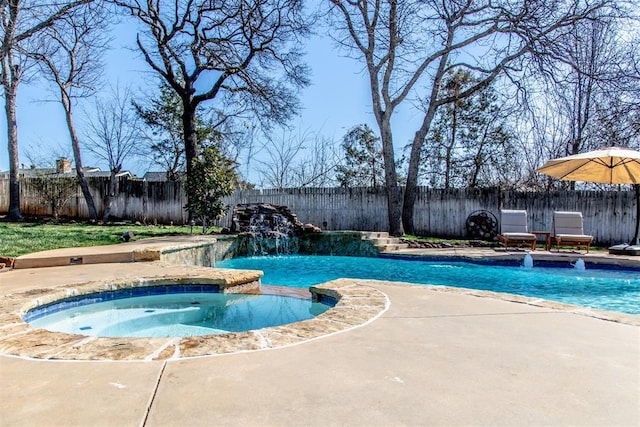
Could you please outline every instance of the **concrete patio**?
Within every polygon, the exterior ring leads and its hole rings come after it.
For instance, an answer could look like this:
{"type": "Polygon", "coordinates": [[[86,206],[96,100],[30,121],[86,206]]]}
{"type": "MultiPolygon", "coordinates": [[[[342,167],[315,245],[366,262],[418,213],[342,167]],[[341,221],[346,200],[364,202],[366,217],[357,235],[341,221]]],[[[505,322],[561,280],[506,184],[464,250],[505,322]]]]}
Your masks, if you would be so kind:
{"type": "MultiPolygon", "coordinates": [[[[640,316],[602,316],[605,320],[573,307],[487,293],[374,281],[358,280],[358,285],[372,288],[388,296],[388,309],[368,323],[293,345],[273,349],[203,357],[145,361],[59,361],[0,355],[0,426],[55,426],[312,425],[386,426],[391,425],[565,425],[640,426],[640,316]]],[[[151,273],[168,268],[160,261],[149,262],[94,264],[18,269],[0,273],[0,296],[59,284],[151,273]]],[[[74,257],[91,254],[89,248],[74,257]]]]}

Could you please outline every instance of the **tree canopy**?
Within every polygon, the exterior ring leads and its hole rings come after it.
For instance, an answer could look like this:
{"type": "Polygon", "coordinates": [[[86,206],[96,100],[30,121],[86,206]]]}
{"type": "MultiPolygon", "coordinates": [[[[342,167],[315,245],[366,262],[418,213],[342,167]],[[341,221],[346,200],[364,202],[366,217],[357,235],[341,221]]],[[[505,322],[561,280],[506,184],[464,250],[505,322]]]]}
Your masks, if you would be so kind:
{"type": "Polygon", "coordinates": [[[249,110],[266,122],[284,123],[299,109],[297,90],[308,84],[307,69],[302,61],[301,42],[308,31],[308,24],[301,0],[286,1],[276,0],[230,0],[219,2],[200,0],[165,2],[141,2],[133,0],[114,0],[115,4],[127,12],[140,26],[141,30],[137,37],[137,45],[148,65],[178,96],[182,104],[182,124],[187,177],[191,174],[192,162],[198,155],[196,112],[201,103],[215,100],[216,107],[223,116],[229,117],[249,110]]]}

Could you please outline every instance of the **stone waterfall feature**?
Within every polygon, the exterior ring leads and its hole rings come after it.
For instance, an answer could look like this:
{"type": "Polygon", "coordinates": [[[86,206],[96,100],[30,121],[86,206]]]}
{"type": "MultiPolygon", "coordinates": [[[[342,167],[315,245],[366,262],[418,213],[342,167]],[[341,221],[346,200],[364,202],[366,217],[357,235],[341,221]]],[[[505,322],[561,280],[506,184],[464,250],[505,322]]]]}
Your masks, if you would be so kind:
{"type": "Polygon", "coordinates": [[[317,227],[311,224],[302,224],[288,207],[261,203],[239,204],[234,207],[232,217],[231,232],[249,235],[248,255],[286,254],[291,253],[290,243],[292,237],[306,233],[317,233],[322,231],[317,227]]]}

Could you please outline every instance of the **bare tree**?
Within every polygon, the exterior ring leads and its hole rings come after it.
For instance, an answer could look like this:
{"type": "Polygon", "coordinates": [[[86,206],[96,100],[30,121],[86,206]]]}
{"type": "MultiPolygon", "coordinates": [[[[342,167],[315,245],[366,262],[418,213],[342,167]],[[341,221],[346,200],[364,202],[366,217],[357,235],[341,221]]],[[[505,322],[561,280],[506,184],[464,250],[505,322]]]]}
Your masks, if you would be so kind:
{"type": "Polygon", "coordinates": [[[555,113],[566,118],[566,139],[560,155],[570,155],[577,154],[585,150],[596,148],[594,137],[597,133],[594,117],[599,105],[610,96],[619,75],[617,36],[612,22],[594,20],[581,22],[561,37],[553,48],[554,54],[547,57],[539,57],[538,64],[539,70],[536,77],[542,77],[547,82],[545,90],[547,99],[551,98],[557,109],[555,113]]]}
{"type": "Polygon", "coordinates": [[[529,70],[533,70],[526,83],[528,94],[524,99],[523,112],[533,126],[519,127],[520,131],[530,129],[529,135],[522,135],[521,140],[530,140],[526,152],[535,153],[528,164],[529,172],[529,184],[534,188],[575,188],[576,182],[563,182],[536,174],[534,170],[548,159],[570,155],[605,146],[633,146],[639,135],[637,128],[640,99],[640,74],[634,66],[637,62],[638,37],[629,39],[627,30],[622,26],[623,20],[610,21],[586,20],[579,23],[560,37],[550,49],[550,55],[536,57],[529,70]]]}
{"type": "Polygon", "coordinates": [[[92,220],[98,220],[95,206],[84,171],[79,140],[73,117],[73,104],[75,99],[88,97],[95,94],[100,82],[102,67],[101,55],[107,47],[109,40],[105,35],[108,23],[106,10],[100,2],[94,2],[72,10],[58,21],[57,25],[43,30],[46,41],[46,51],[35,56],[43,71],[56,86],[60,101],[64,109],[67,127],[72,145],[77,178],[87,205],[89,216],[92,220]]]}
{"type": "MultiPolygon", "coordinates": [[[[218,2],[207,0],[178,0],[174,2],[113,0],[118,5],[130,13],[145,30],[137,38],[137,45],[149,65],[179,95],[183,108],[182,122],[185,148],[187,176],[191,173],[191,162],[197,155],[196,110],[201,103],[214,100],[221,106],[235,105],[242,110],[249,108],[264,118],[283,124],[298,108],[296,90],[308,84],[306,67],[301,63],[301,53],[299,49],[299,38],[307,33],[308,29],[301,0],[284,1],[278,0],[233,0],[218,2]],[[223,104],[231,99],[233,103],[223,104]]],[[[234,113],[226,110],[228,116],[234,113]]]]}
{"type": "Polygon", "coordinates": [[[322,186],[333,185],[335,181],[334,177],[336,168],[339,163],[339,157],[334,143],[318,134],[314,134],[308,131],[299,131],[295,133],[285,128],[278,139],[270,135],[265,136],[266,140],[260,151],[264,155],[256,157],[255,161],[262,178],[261,186],[279,189],[288,188],[301,188],[313,186],[322,186]]]}
{"type": "Polygon", "coordinates": [[[557,39],[578,22],[586,19],[605,18],[607,8],[614,8],[617,4],[610,0],[569,0],[549,2],[540,1],[402,0],[330,0],[335,26],[339,31],[338,43],[365,63],[370,83],[374,115],[380,130],[385,160],[385,178],[387,187],[390,233],[396,235],[413,231],[413,214],[422,148],[438,107],[469,96],[514,68],[522,58],[533,55],[544,55],[557,39]],[[404,201],[398,188],[394,157],[393,134],[391,120],[397,108],[408,102],[415,102],[425,112],[412,140],[404,201]],[[449,69],[461,69],[474,72],[478,78],[477,82],[459,93],[452,94],[442,89],[442,80],[449,69]]]}
{"type": "Polygon", "coordinates": [[[307,155],[304,161],[299,164],[297,172],[297,182],[296,186],[299,188],[310,187],[332,187],[337,185],[336,174],[337,167],[340,164],[341,158],[336,142],[330,138],[316,133],[311,139],[310,147],[307,155]]]}
{"type": "Polygon", "coordinates": [[[29,184],[31,184],[39,194],[49,205],[53,218],[58,219],[61,211],[64,206],[71,198],[77,194],[78,181],[70,177],[66,177],[46,175],[37,175],[28,179],[29,184]]]}
{"type": "MultiPolygon", "coordinates": [[[[65,144],[59,143],[54,147],[49,147],[46,149],[42,149],[47,145],[42,141],[35,143],[28,143],[24,148],[23,153],[27,160],[30,168],[45,168],[56,169],[56,159],[69,158],[72,156],[72,149],[65,144]]],[[[24,161],[21,165],[24,170],[25,167],[24,161]]]]}
{"type": "MultiPolygon", "coordinates": [[[[570,155],[599,147],[616,145],[632,147],[639,142],[640,132],[640,71],[637,67],[640,61],[637,51],[640,46],[640,34],[637,30],[635,39],[627,41],[623,38],[627,31],[618,25],[606,25],[596,22],[582,25],[579,32],[572,34],[572,46],[577,45],[576,39],[582,41],[581,48],[573,47],[571,58],[571,79],[567,79],[575,99],[572,107],[567,112],[571,120],[570,155]]],[[[640,25],[640,19],[636,17],[635,26],[640,25]]],[[[640,2],[635,3],[640,8],[640,2]]]]}
{"type": "Polygon", "coordinates": [[[43,30],[56,24],[56,22],[78,6],[93,0],[53,0],[45,2],[37,0],[1,0],[0,5],[0,23],[2,43],[0,47],[0,71],[4,92],[7,123],[8,144],[10,175],[8,220],[16,221],[21,219],[20,209],[18,137],[16,103],[19,84],[25,77],[25,73],[29,66],[28,60],[29,54],[37,50],[39,43],[37,39],[41,34],[43,30]]]}
{"type": "Polygon", "coordinates": [[[129,89],[114,88],[112,92],[112,98],[105,100],[99,100],[96,104],[95,115],[89,117],[85,132],[84,147],[108,165],[110,173],[109,189],[105,197],[103,221],[107,221],[111,213],[113,201],[117,192],[117,175],[122,171],[124,161],[136,154],[136,145],[142,138],[139,127],[139,118],[133,109],[131,103],[131,93],[129,89]]]}

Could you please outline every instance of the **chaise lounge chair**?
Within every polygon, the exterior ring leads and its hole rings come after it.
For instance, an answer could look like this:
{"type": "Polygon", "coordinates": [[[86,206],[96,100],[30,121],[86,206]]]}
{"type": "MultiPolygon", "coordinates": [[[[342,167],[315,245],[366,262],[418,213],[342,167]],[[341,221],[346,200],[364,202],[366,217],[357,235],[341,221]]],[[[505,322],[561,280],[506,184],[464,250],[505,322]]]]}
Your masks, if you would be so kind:
{"type": "Polygon", "coordinates": [[[507,248],[510,244],[525,244],[529,245],[532,251],[536,249],[536,235],[528,232],[528,222],[526,210],[501,210],[501,232],[497,235],[497,239],[507,248]]]}
{"type": "Polygon", "coordinates": [[[586,248],[587,254],[594,236],[584,234],[583,225],[583,217],[581,212],[571,212],[555,211],[553,215],[554,233],[553,240],[556,246],[575,246],[578,250],[582,247],[586,248]]]}

